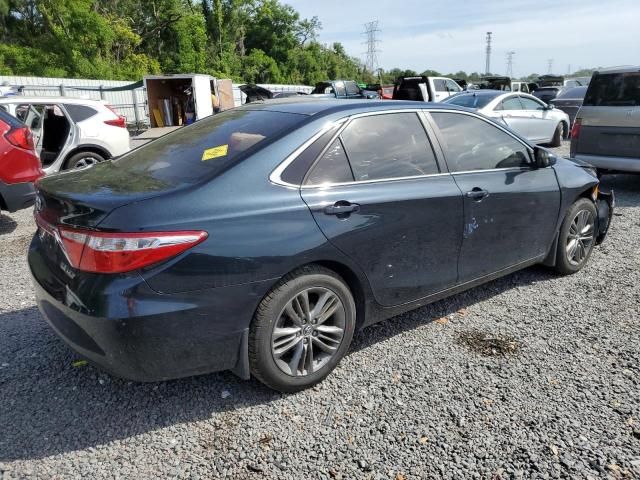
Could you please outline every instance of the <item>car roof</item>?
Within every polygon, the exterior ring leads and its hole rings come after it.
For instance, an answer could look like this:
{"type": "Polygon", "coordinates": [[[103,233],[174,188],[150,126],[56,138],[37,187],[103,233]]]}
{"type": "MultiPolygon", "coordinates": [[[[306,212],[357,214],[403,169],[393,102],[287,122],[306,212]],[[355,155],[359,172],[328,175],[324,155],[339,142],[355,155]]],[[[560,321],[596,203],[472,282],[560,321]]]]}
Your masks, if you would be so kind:
{"type": "Polygon", "coordinates": [[[0,103],[58,103],[92,105],[103,105],[108,104],[108,102],[101,100],[66,97],[42,96],[29,96],[13,95],[15,96],[4,97],[0,98],[0,103]]]}
{"type": "Polygon", "coordinates": [[[640,72],[640,66],[623,66],[619,67],[613,67],[602,69],[595,71],[600,74],[623,73],[627,73],[640,72]]]}
{"type": "MultiPolygon", "coordinates": [[[[290,97],[282,99],[271,100],[264,102],[253,102],[237,108],[247,110],[262,110],[311,116],[322,116],[342,112],[353,112],[384,111],[410,109],[429,109],[442,108],[442,104],[418,101],[384,100],[349,100],[315,99],[290,97]]],[[[446,109],[459,109],[464,112],[468,110],[447,104],[446,109]]]]}

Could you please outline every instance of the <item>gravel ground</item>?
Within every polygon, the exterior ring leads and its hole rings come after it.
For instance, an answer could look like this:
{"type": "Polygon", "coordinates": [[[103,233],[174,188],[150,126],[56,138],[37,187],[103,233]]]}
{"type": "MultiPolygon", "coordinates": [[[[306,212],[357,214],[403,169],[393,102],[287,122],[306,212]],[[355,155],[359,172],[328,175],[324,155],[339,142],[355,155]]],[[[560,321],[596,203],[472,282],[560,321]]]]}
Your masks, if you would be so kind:
{"type": "Polygon", "coordinates": [[[241,381],[228,372],[156,384],[135,384],[110,377],[89,366],[74,366],[75,356],[49,329],[36,310],[24,253],[34,228],[30,210],[0,218],[0,478],[234,478],[416,479],[421,478],[640,478],[640,176],[614,176],[605,181],[617,191],[618,207],[611,233],[583,271],[571,277],[558,277],[541,268],[531,268],[364,330],[356,336],[353,347],[334,374],[314,389],[294,395],[275,394],[255,381],[241,381]]]}

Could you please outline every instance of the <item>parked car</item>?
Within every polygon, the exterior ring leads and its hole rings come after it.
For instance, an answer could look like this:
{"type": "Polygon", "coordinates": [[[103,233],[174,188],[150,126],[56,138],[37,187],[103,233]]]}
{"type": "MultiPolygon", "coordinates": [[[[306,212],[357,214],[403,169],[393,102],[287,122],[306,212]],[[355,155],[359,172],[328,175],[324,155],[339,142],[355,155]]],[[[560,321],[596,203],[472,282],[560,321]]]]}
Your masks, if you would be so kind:
{"type": "Polygon", "coordinates": [[[514,92],[530,93],[529,86],[530,85],[526,82],[516,81],[511,83],[511,90],[514,92]]]}
{"type": "Polygon", "coordinates": [[[544,102],[549,103],[558,96],[558,94],[565,88],[558,86],[550,86],[546,87],[540,87],[535,90],[532,95],[544,102]]]}
{"type": "Polygon", "coordinates": [[[268,100],[274,98],[274,93],[266,88],[253,84],[244,84],[246,85],[241,85],[237,88],[245,95],[245,99],[244,103],[250,103],[258,101],[268,100]]]}
{"type": "Polygon", "coordinates": [[[594,73],[583,102],[573,125],[570,156],[588,163],[603,171],[640,172],[640,67],[605,70],[594,73]]]}
{"type": "Polygon", "coordinates": [[[406,100],[430,102],[439,102],[464,90],[452,79],[443,77],[412,76],[410,77],[398,77],[393,95],[393,100],[406,100]]]}
{"type": "Polygon", "coordinates": [[[35,191],[33,183],[44,174],[40,161],[36,152],[32,134],[28,127],[14,117],[0,109],[0,210],[12,212],[32,206],[35,199],[35,191]]]}
{"type": "Polygon", "coordinates": [[[279,92],[274,92],[273,94],[273,98],[276,99],[288,98],[293,97],[297,97],[306,96],[307,94],[308,93],[297,91],[283,91],[279,92]]]}
{"type": "Polygon", "coordinates": [[[588,86],[590,82],[591,78],[590,76],[588,77],[578,77],[566,79],[564,80],[563,85],[565,88],[568,87],[588,86]]]}
{"type": "Polygon", "coordinates": [[[475,109],[485,115],[503,123],[524,137],[537,144],[548,144],[555,147],[560,146],[563,139],[567,138],[570,126],[569,116],[563,112],[545,104],[533,96],[521,93],[506,93],[502,91],[490,90],[479,90],[472,92],[465,92],[448,99],[443,103],[475,109]]]}
{"type": "Polygon", "coordinates": [[[33,97],[16,96],[0,99],[0,109],[12,114],[27,125],[32,131],[36,148],[46,174],[53,173],[63,170],[87,167],[104,160],[120,156],[130,150],[130,138],[126,126],[126,118],[120,115],[107,103],[102,101],[61,97],[33,97]]]}
{"type": "Polygon", "coordinates": [[[37,230],[27,254],[39,307],[53,329],[80,355],[116,375],[146,382],[230,369],[243,378],[251,376],[280,391],[297,391],[319,382],[333,370],[349,348],[355,330],[534,264],[543,263],[566,275],[580,270],[606,233],[613,210],[611,195],[598,190],[599,180],[591,168],[557,157],[487,117],[453,105],[379,101],[296,102],[251,104],[204,119],[135,150],[117,160],[38,182],[37,230]]]}
{"type": "Polygon", "coordinates": [[[565,87],[556,98],[552,99],[549,103],[558,109],[563,111],[569,115],[570,125],[572,126],[578,111],[583,101],[587,88],[586,86],[580,86],[576,87],[565,87]]]}
{"type": "Polygon", "coordinates": [[[379,98],[378,92],[361,89],[357,82],[350,80],[336,80],[334,81],[327,81],[317,83],[310,95],[314,97],[345,99],[374,99],[379,98]]]}
{"type": "Polygon", "coordinates": [[[539,88],[539,85],[535,82],[528,82],[527,84],[529,91],[530,95],[531,94],[539,88]]]}

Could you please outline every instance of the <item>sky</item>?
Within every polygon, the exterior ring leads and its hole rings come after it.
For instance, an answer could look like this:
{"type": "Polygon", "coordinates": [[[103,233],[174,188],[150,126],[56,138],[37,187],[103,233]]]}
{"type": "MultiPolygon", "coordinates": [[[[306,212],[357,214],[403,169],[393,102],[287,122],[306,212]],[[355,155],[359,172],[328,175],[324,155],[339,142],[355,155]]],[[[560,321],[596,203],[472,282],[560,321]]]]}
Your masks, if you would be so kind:
{"type": "Polygon", "coordinates": [[[366,51],[364,23],[379,20],[378,64],[386,70],[396,67],[421,72],[429,68],[448,74],[459,70],[485,72],[485,39],[487,30],[493,32],[491,73],[504,74],[507,68],[507,52],[513,51],[513,77],[520,77],[533,73],[548,74],[549,60],[553,60],[552,73],[563,74],[583,68],[602,67],[640,64],[640,0],[377,0],[368,2],[341,0],[283,0],[298,11],[303,18],[318,17],[322,24],[319,40],[323,43],[341,42],[349,54],[364,60],[366,51]]]}

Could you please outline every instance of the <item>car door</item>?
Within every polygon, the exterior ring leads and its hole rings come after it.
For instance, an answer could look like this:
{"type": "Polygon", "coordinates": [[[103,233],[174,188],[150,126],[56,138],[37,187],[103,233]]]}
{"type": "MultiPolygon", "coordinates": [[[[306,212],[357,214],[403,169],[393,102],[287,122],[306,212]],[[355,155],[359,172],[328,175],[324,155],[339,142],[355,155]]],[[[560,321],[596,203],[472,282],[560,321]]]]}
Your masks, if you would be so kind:
{"type": "Polygon", "coordinates": [[[26,125],[28,126],[32,133],[35,148],[40,156],[43,147],[44,127],[43,123],[44,119],[45,106],[37,104],[18,104],[15,108],[15,116],[26,125]]]}
{"type": "Polygon", "coordinates": [[[521,96],[520,100],[523,106],[525,114],[530,118],[529,135],[527,138],[534,142],[546,142],[552,139],[558,123],[552,112],[547,107],[543,102],[535,98],[521,96]]]}
{"type": "Polygon", "coordinates": [[[440,102],[444,100],[449,97],[449,94],[446,86],[445,79],[439,78],[431,79],[432,83],[432,89],[434,93],[434,102],[440,102]]]}
{"type": "Polygon", "coordinates": [[[494,109],[499,115],[501,120],[510,128],[526,138],[529,138],[531,121],[529,113],[525,111],[518,95],[510,95],[502,100],[494,109]]]}
{"type": "Polygon", "coordinates": [[[433,148],[418,112],[376,113],[353,117],[310,169],[301,188],[301,194],[323,233],[333,245],[356,262],[367,275],[377,301],[384,306],[397,305],[424,297],[455,285],[457,278],[457,263],[462,235],[462,196],[451,175],[440,171],[433,148]]]}
{"type": "Polygon", "coordinates": [[[553,168],[537,168],[533,165],[530,148],[505,130],[476,115],[458,112],[433,112],[431,114],[449,169],[464,196],[464,216],[463,239],[459,265],[460,283],[468,282],[545,256],[552,243],[560,206],[560,192],[553,168]]]}

